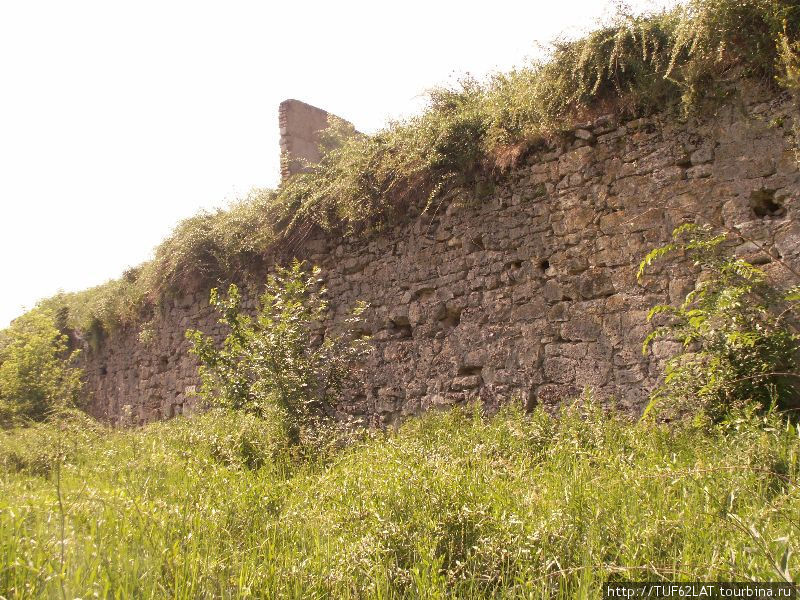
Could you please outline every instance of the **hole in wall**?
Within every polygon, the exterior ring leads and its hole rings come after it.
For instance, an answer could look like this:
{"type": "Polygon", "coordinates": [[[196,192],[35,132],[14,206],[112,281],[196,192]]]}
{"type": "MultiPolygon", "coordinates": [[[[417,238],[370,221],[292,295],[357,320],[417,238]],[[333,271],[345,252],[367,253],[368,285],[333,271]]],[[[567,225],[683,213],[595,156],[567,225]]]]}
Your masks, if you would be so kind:
{"type": "Polygon", "coordinates": [[[399,338],[412,338],[412,329],[410,325],[402,325],[400,326],[396,326],[395,330],[395,335],[399,338]]]}
{"type": "Polygon", "coordinates": [[[392,336],[400,338],[412,338],[412,328],[409,320],[406,315],[397,315],[389,320],[388,328],[392,336]]]}
{"type": "Polygon", "coordinates": [[[457,327],[460,323],[460,312],[459,314],[449,315],[441,322],[443,327],[448,328],[452,328],[457,327]]]}
{"type": "Polygon", "coordinates": [[[431,287],[422,287],[412,292],[412,299],[420,300],[424,300],[430,297],[435,293],[435,289],[431,287]]]}
{"type": "Polygon", "coordinates": [[[458,375],[461,376],[480,375],[482,372],[483,366],[465,366],[463,365],[458,368],[458,375]]]}
{"type": "Polygon", "coordinates": [[[459,306],[451,306],[446,307],[443,317],[440,320],[441,327],[446,328],[453,328],[459,326],[463,308],[459,306]]]}
{"type": "Polygon", "coordinates": [[[764,189],[751,192],[749,203],[751,208],[756,216],[761,218],[770,217],[779,217],[785,215],[785,208],[782,202],[775,199],[775,194],[776,190],[768,189],[764,189]]]}
{"type": "Polygon", "coordinates": [[[107,367],[105,366],[101,366],[99,370],[99,374],[102,376],[108,375],[107,374],[107,367]]]}
{"type": "Polygon", "coordinates": [[[539,267],[542,272],[546,272],[550,267],[550,263],[548,259],[544,259],[540,261],[539,266],[539,267]]]}
{"type": "Polygon", "coordinates": [[[523,408],[526,413],[531,413],[535,410],[538,405],[538,400],[535,387],[531,386],[528,391],[527,395],[523,399],[523,408]]]}

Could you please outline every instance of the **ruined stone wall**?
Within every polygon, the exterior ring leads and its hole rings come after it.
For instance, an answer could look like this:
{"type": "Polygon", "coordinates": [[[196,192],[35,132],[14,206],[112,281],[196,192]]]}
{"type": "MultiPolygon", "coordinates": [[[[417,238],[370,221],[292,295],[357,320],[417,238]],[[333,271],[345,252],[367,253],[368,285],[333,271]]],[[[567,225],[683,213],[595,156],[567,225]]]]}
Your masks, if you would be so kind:
{"type": "MultiPolygon", "coordinates": [[[[658,379],[659,360],[671,351],[670,342],[656,343],[655,358],[642,356],[641,343],[647,332],[646,313],[654,303],[680,300],[692,283],[686,276],[657,274],[637,284],[635,267],[648,250],[668,240],[673,228],[684,221],[712,220],[774,245],[785,261],[797,263],[800,250],[800,181],[793,129],[796,108],[789,99],[750,94],[750,99],[726,108],[704,121],[683,123],[667,118],[650,118],[619,124],[611,116],[601,118],[530,154],[523,163],[495,181],[479,181],[464,195],[444,201],[439,207],[420,215],[425,197],[392,229],[357,240],[332,239],[320,234],[306,241],[299,254],[322,267],[338,319],[358,299],[371,303],[366,325],[375,340],[365,387],[342,405],[344,411],[365,416],[374,424],[387,424],[431,407],[455,404],[478,398],[493,404],[519,395],[528,404],[552,405],[590,385],[601,399],[614,398],[624,408],[639,409],[658,379]]],[[[88,387],[93,394],[92,413],[114,421],[131,412],[133,422],[144,422],[191,410],[191,392],[198,379],[183,333],[189,326],[222,334],[207,306],[207,290],[178,297],[153,320],[151,342],[142,344],[135,328],[116,334],[87,356],[88,387]]],[[[759,262],[756,246],[743,243],[739,250],[759,262]]]]}

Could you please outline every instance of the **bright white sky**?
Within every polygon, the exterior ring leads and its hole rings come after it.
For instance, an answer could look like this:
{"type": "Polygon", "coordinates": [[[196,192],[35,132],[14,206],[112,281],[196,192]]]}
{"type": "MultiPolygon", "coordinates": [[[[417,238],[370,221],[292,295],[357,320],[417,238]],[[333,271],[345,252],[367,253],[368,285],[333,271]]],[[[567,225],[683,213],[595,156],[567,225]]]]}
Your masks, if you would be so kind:
{"type": "MultiPolygon", "coordinates": [[[[277,107],[284,98],[300,99],[351,120],[361,132],[374,132],[390,119],[412,114],[422,106],[421,93],[434,85],[445,84],[467,72],[480,77],[497,70],[507,70],[538,54],[536,43],[582,32],[613,9],[609,0],[512,1],[408,0],[401,2],[313,1],[214,2],[165,0],[149,1],[28,0],[0,2],[0,291],[0,328],[39,300],[61,290],[74,291],[102,283],[146,259],[180,219],[245,195],[251,188],[276,186],[279,161],[277,107]]],[[[668,0],[635,0],[627,4],[637,10],[669,4],[668,0]]]]}

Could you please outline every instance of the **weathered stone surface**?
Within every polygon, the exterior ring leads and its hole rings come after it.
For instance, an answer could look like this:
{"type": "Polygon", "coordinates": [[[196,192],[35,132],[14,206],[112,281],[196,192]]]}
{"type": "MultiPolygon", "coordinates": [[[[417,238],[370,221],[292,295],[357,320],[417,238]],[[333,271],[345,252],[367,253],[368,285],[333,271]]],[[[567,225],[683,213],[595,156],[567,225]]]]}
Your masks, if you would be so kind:
{"type": "MultiPolygon", "coordinates": [[[[488,405],[517,396],[529,405],[552,406],[590,386],[599,399],[615,398],[619,405],[632,411],[642,406],[665,358],[675,349],[668,341],[658,343],[651,356],[642,356],[641,342],[649,330],[645,315],[652,304],[681,300],[693,281],[663,267],[637,282],[635,268],[648,250],[667,241],[672,228],[685,221],[716,221],[747,236],[739,250],[756,255],[754,243],[772,242],[781,262],[800,268],[800,178],[788,126],[769,126],[797,112],[789,98],[777,98],[756,115],[748,104],[702,122],[678,124],[651,118],[618,125],[611,115],[583,128],[597,139],[578,133],[574,148],[546,147],[528,157],[525,164],[485,185],[486,198],[455,206],[445,202],[434,215],[414,211],[387,230],[362,239],[344,239],[315,232],[295,251],[301,258],[320,266],[330,293],[331,319],[324,327],[333,328],[358,299],[371,304],[365,320],[375,348],[365,365],[366,383],[343,398],[341,410],[380,426],[426,409],[480,399],[488,405]]],[[[150,343],[139,342],[139,326],[118,332],[84,354],[93,415],[121,423],[142,423],[195,410],[196,365],[183,334],[187,326],[224,337],[203,291],[182,293],[152,316],[150,343]]],[[[252,267],[256,274],[290,257],[277,254],[252,267]]],[[[764,268],[781,269],[774,261],[764,268]]]]}

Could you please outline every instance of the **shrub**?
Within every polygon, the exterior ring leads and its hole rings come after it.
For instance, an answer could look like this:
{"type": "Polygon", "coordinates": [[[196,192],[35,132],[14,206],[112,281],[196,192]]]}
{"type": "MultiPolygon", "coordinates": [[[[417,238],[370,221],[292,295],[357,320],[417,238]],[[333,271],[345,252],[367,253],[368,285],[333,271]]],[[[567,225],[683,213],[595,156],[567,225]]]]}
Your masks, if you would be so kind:
{"type": "Polygon", "coordinates": [[[290,444],[299,444],[303,430],[328,413],[334,399],[350,376],[355,363],[368,349],[365,340],[356,336],[353,327],[366,306],[360,303],[353,311],[348,324],[352,328],[343,334],[328,334],[321,340],[316,340],[318,329],[328,309],[324,288],[320,288],[319,268],[305,273],[301,262],[295,260],[289,268],[280,268],[268,278],[265,292],[260,296],[258,314],[253,318],[243,313],[241,293],[234,283],[229,288],[227,298],[220,298],[217,289],[212,289],[210,302],[221,314],[219,322],[231,330],[219,349],[211,338],[196,330],[186,331],[192,343],[192,351],[202,363],[199,369],[202,382],[200,395],[206,402],[260,415],[277,408],[284,417],[290,444]]]}
{"type": "Polygon", "coordinates": [[[293,227],[303,223],[314,223],[326,229],[339,228],[349,234],[369,228],[380,228],[421,199],[431,200],[443,187],[444,183],[469,174],[477,168],[483,156],[483,143],[488,123],[483,104],[484,90],[475,80],[466,79],[453,89],[440,88],[430,92],[428,109],[405,123],[393,123],[373,136],[353,135],[351,127],[335,119],[324,137],[323,144],[327,149],[319,163],[309,166],[310,172],[301,174],[284,183],[276,199],[293,227]]]}
{"type": "Polygon", "coordinates": [[[284,465],[288,444],[280,415],[267,412],[260,415],[217,407],[188,418],[179,417],[180,424],[161,422],[150,425],[154,437],[158,436],[160,431],[170,446],[170,451],[180,456],[203,457],[233,470],[257,470],[265,467],[281,469],[284,465]]]}
{"type": "Polygon", "coordinates": [[[170,237],[157,247],[153,261],[145,265],[138,277],[146,290],[153,296],[162,296],[173,290],[194,286],[213,280],[222,274],[230,281],[241,281],[248,266],[263,256],[274,239],[274,192],[267,190],[253,190],[246,199],[234,203],[226,210],[217,210],[213,212],[202,212],[179,223],[170,237]]]}
{"type": "Polygon", "coordinates": [[[675,339],[683,345],[681,351],[666,362],[664,384],[654,394],[647,410],[658,404],[670,411],[704,413],[714,419],[719,419],[751,402],[765,408],[775,403],[784,408],[797,405],[800,380],[798,320],[800,286],[783,286],[775,282],[762,270],[732,254],[725,234],[715,233],[711,227],[686,224],[673,231],[673,242],[650,252],[641,263],[638,276],[642,277],[649,266],[668,257],[683,255],[701,270],[695,289],[688,293],[680,306],[658,305],[649,310],[648,322],[658,315],[669,319],[647,336],[643,348],[645,353],[655,339],[666,337],[675,339]]]}
{"type": "Polygon", "coordinates": [[[81,381],[82,371],[73,365],[79,351],[68,352],[68,339],[56,326],[55,314],[46,310],[34,310],[15,320],[7,330],[3,331],[0,340],[0,425],[6,426],[15,422],[27,420],[41,421],[55,409],[75,405],[82,385],[81,381]]]}

